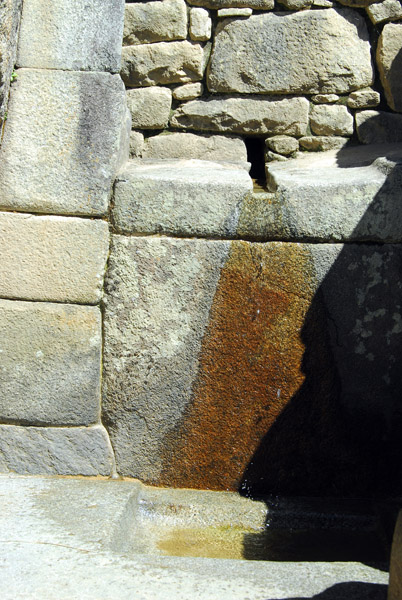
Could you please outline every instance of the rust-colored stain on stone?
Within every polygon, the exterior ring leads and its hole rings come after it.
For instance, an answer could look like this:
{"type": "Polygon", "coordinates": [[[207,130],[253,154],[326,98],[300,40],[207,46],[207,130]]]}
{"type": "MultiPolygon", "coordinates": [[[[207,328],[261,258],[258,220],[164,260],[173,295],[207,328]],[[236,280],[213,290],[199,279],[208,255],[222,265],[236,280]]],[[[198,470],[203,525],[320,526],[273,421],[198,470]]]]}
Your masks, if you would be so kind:
{"type": "Polygon", "coordinates": [[[301,336],[304,320],[314,293],[314,287],[308,250],[301,245],[297,244],[233,242],[228,260],[222,271],[210,314],[210,320],[201,349],[198,377],[193,389],[193,396],[179,427],[169,435],[164,452],[164,466],[159,483],[163,485],[221,490],[236,490],[248,465],[264,436],[305,380],[301,369],[304,347],[301,336]]]}

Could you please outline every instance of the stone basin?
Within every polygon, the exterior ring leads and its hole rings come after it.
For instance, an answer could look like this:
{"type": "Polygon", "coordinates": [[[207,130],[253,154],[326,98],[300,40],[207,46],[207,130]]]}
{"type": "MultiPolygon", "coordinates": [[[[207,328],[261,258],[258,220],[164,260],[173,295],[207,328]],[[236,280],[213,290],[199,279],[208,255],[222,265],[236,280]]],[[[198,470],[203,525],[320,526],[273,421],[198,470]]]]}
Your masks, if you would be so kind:
{"type": "MultiPolygon", "coordinates": [[[[5,476],[0,478],[0,567],[3,582],[2,599],[27,599],[146,599],[173,598],[274,600],[318,598],[323,599],[385,600],[388,578],[384,542],[378,529],[380,523],[371,508],[349,505],[328,503],[326,511],[310,500],[297,500],[257,502],[231,493],[151,488],[132,480],[5,476]],[[251,539],[262,541],[270,526],[278,539],[293,533],[297,524],[302,535],[304,550],[312,540],[326,541],[327,551],[322,555],[305,552],[305,557],[283,553],[266,560],[249,545],[249,556],[245,551],[245,543],[251,539]],[[354,552],[350,552],[352,539],[359,540],[354,552]],[[339,536],[344,535],[343,555],[340,551],[339,536]],[[369,547],[375,550],[371,557],[365,552],[369,547]]],[[[284,545],[287,552],[291,547],[288,537],[284,545]]]]}

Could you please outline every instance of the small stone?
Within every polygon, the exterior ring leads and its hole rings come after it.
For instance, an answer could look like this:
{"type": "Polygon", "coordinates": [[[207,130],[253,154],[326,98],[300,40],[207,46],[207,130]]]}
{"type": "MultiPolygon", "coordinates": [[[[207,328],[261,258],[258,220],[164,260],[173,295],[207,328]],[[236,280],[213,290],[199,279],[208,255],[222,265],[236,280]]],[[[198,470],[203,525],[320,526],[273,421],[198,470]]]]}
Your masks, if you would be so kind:
{"type": "Polygon", "coordinates": [[[91,2],[78,2],[74,0],[52,0],[51,11],[47,0],[24,0],[20,29],[17,59],[17,66],[22,67],[49,69],[106,71],[118,73],[120,68],[121,47],[124,13],[124,4],[119,0],[91,0],[91,2]]]}
{"type": "Polygon", "coordinates": [[[310,115],[310,125],[313,132],[318,135],[337,135],[344,136],[353,135],[353,123],[354,125],[353,117],[349,112],[345,106],[333,105],[317,105],[312,108],[310,115]]]}
{"type": "Polygon", "coordinates": [[[127,91],[127,104],[131,114],[133,127],[139,129],[162,129],[166,127],[168,123],[172,102],[172,93],[169,88],[155,87],[143,88],[131,89],[127,91]]]}
{"type": "Polygon", "coordinates": [[[402,142],[402,115],[379,111],[368,110],[355,113],[356,126],[359,141],[365,144],[386,143],[398,143],[402,142]]]}
{"type": "Polygon", "coordinates": [[[184,0],[164,0],[160,2],[153,1],[128,3],[125,4],[125,17],[123,39],[123,45],[127,46],[131,45],[176,40],[181,40],[187,38],[187,8],[184,0]]]}
{"type": "Polygon", "coordinates": [[[144,136],[141,132],[135,131],[130,131],[130,157],[133,158],[141,157],[144,146],[144,136]]]}
{"type": "Polygon", "coordinates": [[[0,217],[0,296],[4,298],[69,302],[92,304],[99,302],[100,298],[109,246],[109,235],[107,223],[101,220],[92,220],[69,217],[35,216],[28,214],[1,212],[0,217]]]}
{"type": "Polygon", "coordinates": [[[307,128],[309,104],[305,98],[269,98],[258,96],[230,98],[223,96],[217,96],[207,100],[195,100],[184,104],[175,111],[171,119],[171,125],[176,128],[247,134],[283,134],[299,136],[305,135],[307,128]]]}
{"type": "Polygon", "coordinates": [[[274,7],[274,0],[189,0],[189,4],[193,5],[202,6],[211,9],[218,10],[224,8],[249,8],[257,10],[272,10],[274,7]]]}
{"type": "Polygon", "coordinates": [[[335,103],[339,100],[339,96],[336,94],[316,94],[311,97],[312,102],[316,104],[330,104],[335,103]]]}
{"type": "Polygon", "coordinates": [[[209,15],[208,11],[202,8],[190,8],[190,26],[189,30],[191,39],[197,41],[206,41],[211,38],[212,26],[212,21],[209,15]]]}
{"type": "Polygon", "coordinates": [[[189,159],[197,159],[209,161],[222,161],[246,163],[247,159],[247,153],[244,141],[240,138],[234,138],[217,135],[200,135],[187,132],[183,133],[165,133],[147,138],[145,144],[143,155],[144,158],[162,159],[176,158],[189,159]]]}
{"type": "Polygon", "coordinates": [[[109,476],[113,474],[114,468],[114,458],[108,435],[103,425],[96,425],[89,427],[27,427],[12,425],[0,425],[0,472],[33,475],[43,474],[54,475],[74,475],[95,476],[100,475],[109,476]]]}
{"type": "Polygon", "coordinates": [[[349,142],[348,138],[332,136],[306,136],[299,139],[299,143],[302,148],[306,150],[313,151],[325,151],[339,149],[345,146],[349,142]]]}
{"type": "Polygon", "coordinates": [[[203,87],[202,83],[198,83],[186,84],[173,89],[173,98],[180,101],[187,101],[192,100],[202,95],[203,91],[203,87]]]}
{"type": "Polygon", "coordinates": [[[123,80],[128,86],[135,87],[176,83],[184,83],[201,80],[204,72],[204,50],[199,44],[185,40],[174,42],[162,42],[153,44],[124,47],[122,53],[122,64],[121,75],[123,80]]]}
{"type": "Polygon", "coordinates": [[[382,2],[378,2],[371,5],[366,8],[366,11],[372,23],[377,24],[384,22],[390,21],[396,19],[400,19],[402,16],[402,8],[401,3],[397,0],[385,0],[382,2]]]}
{"type": "Polygon", "coordinates": [[[98,421],[100,416],[100,377],[102,334],[100,309],[95,307],[39,302],[21,302],[13,300],[0,300],[0,418],[2,422],[22,422],[41,425],[89,425],[98,421]]]}
{"type": "Polygon", "coordinates": [[[378,67],[386,98],[389,106],[394,110],[402,113],[402,24],[386,24],[383,29],[378,41],[376,57],[378,67]]]}
{"type": "Polygon", "coordinates": [[[364,8],[368,6],[377,1],[378,0],[338,0],[340,4],[350,7],[355,8],[364,8]]]}
{"type": "Polygon", "coordinates": [[[334,6],[334,3],[330,0],[313,0],[312,6],[319,8],[330,8],[334,6]]]}
{"type": "Polygon", "coordinates": [[[343,8],[336,10],[332,9],[277,13],[254,14],[247,19],[228,19],[218,22],[215,39],[207,74],[207,88],[212,92],[249,94],[256,93],[295,95],[326,93],[344,94],[358,88],[369,86],[373,83],[374,75],[371,60],[371,51],[366,23],[361,14],[343,8]]]}
{"type": "Polygon", "coordinates": [[[278,4],[279,3],[289,10],[302,10],[307,8],[311,6],[313,1],[314,0],[278,0],[278,4]]]}
{"type": "Polygon", "coordinates": [[[217,10],[217,14],[218,18],[231,17],[248,17],[252,14],[253,10],[250,8],[225,8],[217,10]]]}
{"type": "Polygon", "coordinates": [[[279,161],[286,161],[287,159],[287,157],[280,154],[275,153],[271,151],[266,151],[265,154],[265,160],[266,162],[279,161]]]}
{"type": "Polygon", "coordinates": [[[287,156],[293,153],[298,150],[299,146],[297,139],[287,136],[273,136],[275,137],[267,138],[265,141],[266,146],[275,153],[287,156]]]}
{"type": "Polygon", "coordinates": [[[50,69],[19,69],[8,107],[8,117],[0,153],[0,209],[45,213],[94,216],[107,214],[112,183],[121,155],[122,138],[126,135],[127,111],[124,85],[119,75],[99,72],[79,72],[50,69]]]}
{"type": "Polygon", "coordinates": [[[239,209],[244,198],[251,192],[252,182],[247,172],[239,166],[194,160],[166,160],[160,161],[147,161],[143,163],[128,163],[116,180],[114,196],[113,219],[116,230],[120,233],[162,233],[181,236],[226,237],[236,232],[239,209]]]}
{"type": "Polygon", "coordinates": [[[365,90],[358,90],[351,93],[348,98],[347,103],[348,106],[353,109],[360,109],[376,107],[380,102],[380,94],[376,91],[370,88],[365,90]]]}

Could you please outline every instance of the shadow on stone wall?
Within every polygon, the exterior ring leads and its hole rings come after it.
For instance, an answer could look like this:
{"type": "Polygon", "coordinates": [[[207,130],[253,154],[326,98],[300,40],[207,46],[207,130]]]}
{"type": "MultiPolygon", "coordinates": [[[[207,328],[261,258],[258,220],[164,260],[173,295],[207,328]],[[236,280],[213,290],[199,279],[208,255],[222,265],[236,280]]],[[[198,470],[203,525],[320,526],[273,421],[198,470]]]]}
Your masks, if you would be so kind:
{"type": "MultiPolygon", "coordinates": [[[[402,495],[402,282],[402,249],[400,244],[376,244],[389,220],[400,219],[399,202],[402,198],[402,165],[383,162],[389,172],[385,183],[356,227],[353,236],[368,242],[346,244],[327,273],[313,299],[306,315],[301,335],[305,350],[302,365],[305,381],[267,432],[244,473],[240,488],[245,495],[260,496],[265,494],[360,497],[393,497],[402,495]]],[[[341,150],[336,158],[340,167],[350,168],[350,154],[341,150]]],[[[379,146],[379,157],[383,155],[379,146]]]]}

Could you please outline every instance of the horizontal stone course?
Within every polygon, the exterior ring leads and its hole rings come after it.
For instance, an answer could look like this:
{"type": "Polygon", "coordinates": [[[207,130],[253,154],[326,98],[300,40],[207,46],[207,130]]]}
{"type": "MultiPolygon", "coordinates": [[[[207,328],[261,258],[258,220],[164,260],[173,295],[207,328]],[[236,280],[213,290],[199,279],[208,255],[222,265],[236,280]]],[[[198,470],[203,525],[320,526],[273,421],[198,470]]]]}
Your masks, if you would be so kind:
{"type": "Polygon", "coordinates": [[[222,135],[195,134],[188,132],[173,132],[168,134],[161,134],[149,137],[145,141],[144,148],[142,154],[143,158],[162,159],[178,158],[185,159],[197,159],[210,161],[247,162],[247,153],[244,141],[238,137],[226,137],[222,135]]]}
{"type": "Polygon", "coordinates": [[[0,263],[0,297],[7,298],[95,304],[100,300],[104,274],[108,254],[109,238],[108,225],[105,221],[51,216],[35,216],[28,214],[0,213],[0,252],[2,259],[0,263]]]}
{"type": "Polygon", "coordinates": [[[119,76],[106,73],[74,72],[55,70],[19,69],[10,100],[7,123],[0,152],[0,209],[31,212],[82,215],[102,215],[107,212],[112,180],[118,164],[123,128],[126,118],[126,103],[124,86],[119,76]]]}
{"type": "Polygon", "coordinates": [[[161,233],[173,235],[212,237],[226,237],[235,235],[241,205],[244,199],[252,191],[252,182],[247,172],[243,168],[197,160],[164,160],[128,164],[124,170],[120,172],[115,184],[112,219],[118,233],[161,233]]]}
{"type": "Polygon", "coordinates": [[[99,308],[38,302],[27,302],[0,300],[0,422],[21,422],[33,425],[87,425],[97,422],[100,417],[100,369],[102,337],[101,332],[101,314],[99,308]]]}
{"type": "Polygon", "coordinates": [[[299,136],[305,135],[307,129],[309,104],[306,98],[282,98],[278,97],[268,98],[259,96],[243,97],[232,97],[218,96],[203,100],[195,100],[182,105],[173,114],[170,121],[171,126],[175,128],[208,131],[248,134],[285,134],[299,136]]]}
{"type": "Polygon", "coordinates": [[[0,425],[0,473],[14,473],[30,475],[44,474],[53,475],[78,475],[93,476],[100,475],[109,476],[113,474],[114,464],[114,457],[107,433],[103,426],[99,425],[88,427],[25,427],[10,425],[0,425]]]}
{"type": "Polygon", "coordinates": [[[24,0],[20,31],[17,61],[17,66],[34,68],[49,69],[106,71],[118,73],[120,68],[121,42],[123,27],[124,3],[120,0],[93,0],[87,2],[72,0],[54,0],[50,3],[46,0],[24,0]]]}
{"type": "Polygon", "coordinates": [[[325,9],[292,13],[264,14],[253,15],[247,19],[226,19],[217,26],[214,45],[208,69],[207,80],[208,89],[212,92],[290,94],[343,93],[372,84],[374,76],[371,60],[368,33],[364,19],[357,13],[348,9],[325,9]]]}

